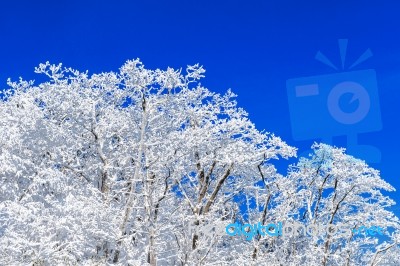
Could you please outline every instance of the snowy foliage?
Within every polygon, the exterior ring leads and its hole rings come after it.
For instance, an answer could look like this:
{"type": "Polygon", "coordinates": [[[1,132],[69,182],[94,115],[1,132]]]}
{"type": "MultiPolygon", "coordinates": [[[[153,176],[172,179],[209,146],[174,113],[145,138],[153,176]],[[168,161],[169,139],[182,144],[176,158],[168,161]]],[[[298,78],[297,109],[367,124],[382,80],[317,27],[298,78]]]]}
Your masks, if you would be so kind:
{"type": "Polygon", "coordinates": [[[394,191],[393,187],[380,178],[379,172],[363,162],[345,154],[344,150],[316,143],[312,157],[300,159],[299,163],[291,167],[288,176],[280,175],[272,164],[274,159],[294,157],[297,151],[272,134],[258,131],[245,111],[237,106],[235,96],[230,90],[224,95],[211,92],[199,83],[205,71],[200,65],[188,66],[185,70],[149,70],[138,60],[126,61],[118,73],[111,72],[91,75],[58,65],[40,64],[36,72],[48,75],[49,81],[38,85],[22,80],[8,83],[10,88],[3,91],[0,109],[0,265],[7,265],[249,265],[377,265],[384,259],[398,261],[399,221],[387,208],[395,203],[381,191],[394,191]],[[239,220],[252,223],[296,220],[308,224],[380,225],[388,228],[383,239],[351,236],[347,239],[322,235],[318,237],[264,238],[257,237],[250,241],[229,236],[217,229],[239,220]]]}

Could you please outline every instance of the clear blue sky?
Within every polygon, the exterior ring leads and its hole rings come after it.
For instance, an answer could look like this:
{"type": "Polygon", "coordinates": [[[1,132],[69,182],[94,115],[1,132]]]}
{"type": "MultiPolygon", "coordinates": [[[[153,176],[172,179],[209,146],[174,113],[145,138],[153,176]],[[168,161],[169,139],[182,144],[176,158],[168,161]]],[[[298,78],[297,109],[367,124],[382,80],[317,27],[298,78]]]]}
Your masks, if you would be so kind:
{"type": "MultiPolygon", "coordinates": [[[[200,63],[205,66],[207,77],[202,83],[212,90],[222,92],[229,88],[238,94],[239,105],[245,108],[259,129],[266,129],[279,135],[289,143],[303,150],[311,144],[313,140],[297,141],[292,137],[293,126],[301,129],[301,123],[291,121],[286,84],[287,79],[316,76],[327,74],[335,74],[346,71],[347,67],[370,47],[373,56],[351,70],[375,69],[379,99],[379,118],[363,124],[364,129],[381,123],[383,129],[358,135],[358,143],[375,146],[382,153],[381,161],[372,165],[382,171],[382,176],[399,190],[400,184],[398,167],[400,146],[399,136],[400,90],[400,2],[394,1],[192,1],[0,1],[0,89],[5,87],[8,76],[15,80],[20,76],[26,79],[39,79],[32,69],[40,63],[47,61],[93,72],[116,70],[128,59],[140,58],[148,68],[184,67],[188,64],[200,63]],[[345,70],[341,69],[338,39],[348,39],[345,70]],[[319,50],[340,69],[335,70],[314,59],[319,50]]],[[[343,136],[336,136],[334,144],[345,146],[347,139],[343,136]]],[[[358,101],[342,108],[352,113],[357,107],[358,101]]],[[[400,192],[390,194],[400,205],[400,192]]],[[[371,102],[378,102],[377,95],[371,94],[371,102]]],[[[314,114],[322,116],[323,111],[317,108],[314,114]]],[[[321,77],[321,85],[327,78],[321,77]]],[[[354,132],[354,128],[349,127],[349,132],[354,132]]],[[[330,128],[326,123],[320,126],[330,128]]]]}

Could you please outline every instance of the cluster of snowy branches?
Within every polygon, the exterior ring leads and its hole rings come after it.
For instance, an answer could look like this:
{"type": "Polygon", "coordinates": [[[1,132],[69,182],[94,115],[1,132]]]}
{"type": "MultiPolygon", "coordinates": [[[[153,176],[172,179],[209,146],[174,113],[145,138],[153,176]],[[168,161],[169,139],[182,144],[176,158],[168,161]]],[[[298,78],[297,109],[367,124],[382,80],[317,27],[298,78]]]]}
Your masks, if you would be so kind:
{"type": "Polygon", "coordinates": [[[111,72],[91,75],[57,65],[41,64],[35,71],[49,76],[49,81],[38,85],[22,80],[8,83],[10,88],[3,91],[0,105],[0,265],[9,265],[295,265],[380,265],[383,261],[400,262],[398,229],[399,219],[387,209],[395,203],[383,192],[395,190],[381,178],[379,172],[357,159],[345,154],[345,150],[322,144],[314,144],[312,155],[291,166],[287,175],[279,174],[272,163],[276,159],[294,157],[297,151],[275,135],[258,131],[243,109],[237,107],[234,94],[230,91],[223,95],[211,92],[199,83],[205,71],[200,65],[188,66],[186,70],[149,70],[137,59],[124,64],[118,73],[111,72]],[[352,227],[377,225],[385,228],[383,237],[321,235],[314,237],[295,235],[291,237],[256,237],[247,242],[243,237],[232,237],[218,230],[235,221],[246,223],[290,221],[299,221],[308,225],[346,224],[352,227]]]}

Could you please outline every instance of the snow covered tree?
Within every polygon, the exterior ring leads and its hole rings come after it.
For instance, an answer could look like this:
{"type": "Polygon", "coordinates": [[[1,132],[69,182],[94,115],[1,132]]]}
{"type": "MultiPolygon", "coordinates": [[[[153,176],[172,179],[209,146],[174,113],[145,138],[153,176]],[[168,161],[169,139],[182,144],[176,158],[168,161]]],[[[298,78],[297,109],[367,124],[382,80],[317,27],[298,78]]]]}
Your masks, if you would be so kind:
{"type": "Polygon", "coordinates": [[[395,203],[380,191],[393,191],[393,187],[381,179],[378,171],[345,154],[343,150],[320,144],[314,146],[314,155],[294,165],[287,176],[277,173],[272,160],[295,156],[296,150],[272,134],[259,131],[235,101],[236,95],[229,90],[223,95],[211,92],[199,83],[205,71],[200,65],[189,66],[185,69],[149,70],[138,60],[129,60],[118,71],[90,75],[60,65],[40,64],[35,72],[48,75],[49,81],[39,84],[22,80],[8,83],[10,88],[3,91],[0,103],[0,244],[0,265],[226,265],[297,265],[306,263],[310,265],[376,265],[388,259],[397,260],[399,219],[385,209],[395,203]],[[351,236],[347,238],[321,233],[314,237],[296,235],[284,238],[279,236],[265,238],[255,234],[248,242],[242,237],[230,237],[225,231],[226,225],[239,221],[245,223],[298,221],[306,225],[325,225],[342,223],[355,227],[359,225],[378,225],[387,228],[382,238],[351,236]]]}
{"type": "Polygon", "coordinates": [[[235,95],[229,91],[224,95],[214,94],[197,83],[205,71],[197,65],[188,67],[184,76],[180,70],[147,70],[137,59],[126,63],[118,73],[104,73],[91,76],[59,65],[41,64],[35,71],[48,75],[50,81],[35,86],[31,81],[9,82],[11,88],[5,91],[0,107],[1,117],[1,192],[0,218],[3,222],[1,229],[1,261],[7,264],[12,262],[44,264],[65,263],[104,262],[140,264],[147,263],[154,264],[195,263],[203,261],[211,253],[208,244],[196,230],[187,230],[211,221],[220,222],[233,214],[233,197],[247,186],[252,186],[257,174],[257,166],[272,158],[293,156],[295,150],[273,135],[259,132],[248,119],[246,112],[236,106],[235,95]]]}
{"type": "Polygon", "coordinates": [[[286,214],[285,223],[298,222],[311,230],[309,235],[301,226],[295,234],[283,237],[279,236],[272,240],[267,238],[269,250],[264,248],[264,253],[278,264],[291,265],[307,264],[312,265],[377,265],[378,257],[383,257],[390,249],[398,247],[400,223],[398,219],[388,208],[396,203],[382,193],[386,191],[394,191],[394,188],[382,179],[378,171],[370,167],[364,162],[344,153],[344,149],[336,148],[323,144],[314,144],[312,148],[314,152],[310,158],[301,158],[298,164],[291,167],[288,176],[277,180],[276,183],[280,189],[277,195],[275,217],[282,217],[282,214],[286,214]],[[379,227],[383,230],[369,235],[359,231],[362,227],[371,228],[379,227]],[[280,212],[278,216],[276,212],[280,212]]]}

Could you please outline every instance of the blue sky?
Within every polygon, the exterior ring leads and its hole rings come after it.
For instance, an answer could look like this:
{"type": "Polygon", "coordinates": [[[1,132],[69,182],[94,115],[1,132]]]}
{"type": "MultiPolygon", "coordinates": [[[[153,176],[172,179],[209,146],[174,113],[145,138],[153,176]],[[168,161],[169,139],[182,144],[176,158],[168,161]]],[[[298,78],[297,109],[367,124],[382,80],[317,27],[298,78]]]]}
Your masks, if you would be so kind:
{"type": "MultiPolygon", "coordinates": [[[[127,59],[140,58],[148,68],[184,67],[189,64],[201,63],[206,69],[206,79],[201,83],[214,91],[223,92],[230,88],[239,95],[238,99],[239,105],[247,110],[258,128],[274,132],[290,144],[299,147],[302,152],[316,139],[297,141],[291,132],[295,129],[309,129],[291,118],[291,107],[301,113],[302,109],[288,102],[287,80],[314,76],[313,83],[326,84],[327,78],[320,75],[329,75],[340,82],[340,73],[350,71],[347,67],[369,48],[374,55],[351,70],[360,72],[361,77],[351,74],[345,79],[364,79],[366,74],[362,70],[373,69],[376,75],[373,87],[374,93],[370,93],[371,110],[375,111],[375,117],[355,127],[343,127],[342,135],[335,136],[333,143],[340,146],[346,146],[346,135],[351,133],[359,144],[374,146],[381,154],[381,160],[371,165],[382,171],[382,176],[399,190],[398,153],[400,149],[398,117],[400,109],[400,3],[396,1],[195,1],[40,1],[17,1],[1,1],[0,7],[0,89],[5,87],[8,76],[15,80],[20,76],[26,79],[39,79],[32,69],[42,62],[49,61],[82,70],[88,70],[92,73],[111,70],[116,71],[127,59]],[[348,39],[345,67],[341,70],[341,60],[337,39],[348,39]],[[316,60],[315,55],[319,50],[337,66],[336,70],[316,60]]],[[[356,110],[360,102],[353,102],[345,95],[340,101],[341,108],[347,112],[356,110]]],[[[321,107],[308,109],[314,116],[309,119],[321,118],[327,113],[321,107]]],[[[323,122],[320,126],[327,129],[336,125],[323,122]]],[[[390,194],[400,204],[400,193],[390,194]]],[[[322,98],[316,102],[322,103],[327,100],[322,98]]]]}

